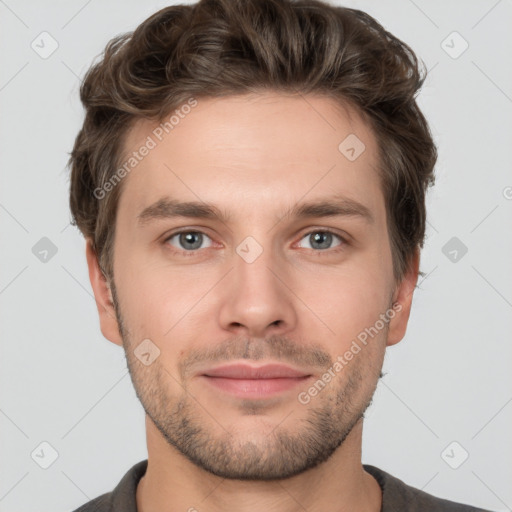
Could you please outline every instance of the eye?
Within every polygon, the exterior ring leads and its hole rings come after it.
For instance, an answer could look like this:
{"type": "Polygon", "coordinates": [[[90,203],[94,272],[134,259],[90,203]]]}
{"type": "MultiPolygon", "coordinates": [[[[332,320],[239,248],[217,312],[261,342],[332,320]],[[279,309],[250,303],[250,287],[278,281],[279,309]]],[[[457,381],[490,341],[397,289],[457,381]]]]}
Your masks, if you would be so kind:
{"type": "Polygon", "coordinates": [[[308,233],[304,236],[302,240],[306,240],[309,245],[308,249],[312,249],[325,250],[332,248],[333,238],[337,238],[341,242],[333,247],[338,247],[343,245],[347,242],[341,236],[331,231],[327,230],[316,230],[308,233]]]}
{"type": "MultiPolygon", "coordinates": [[[[211,238],[204,233],[199,231],[190,230],[177,232],[172,234],[165,239],[163,243],[171,245],[178,253],[188,253],[191,255],[195,253],[200,249],[209,248],[213,246],[211,238]]],[[[338,250],[342,250],[348,242],[340,235],[325,229],[308,232],[301,240],[306,240],[306,246],[304,247],[299,243],[299,247],[315,250],[315,252],[319,252],[326,251],[330,249],[338,250]],[[338,239],[338,243],[333,246],[334,239],[338,239]]]]}
{"type": "Polygon", "coordinates": [[[175,233],[168,237],[165,242],[178,249],[188,251],[188,252],[203,248],[211,247],[211,243],[205,247],[203,247],[203,244],[206,239],[211,241],[210,237],[203,233],[198,231],[184,231],[175,233]],[[175,243],[171,242],[176,239],[175,243]],[[179,245],[175,245],[176,242],[179,245]]]}

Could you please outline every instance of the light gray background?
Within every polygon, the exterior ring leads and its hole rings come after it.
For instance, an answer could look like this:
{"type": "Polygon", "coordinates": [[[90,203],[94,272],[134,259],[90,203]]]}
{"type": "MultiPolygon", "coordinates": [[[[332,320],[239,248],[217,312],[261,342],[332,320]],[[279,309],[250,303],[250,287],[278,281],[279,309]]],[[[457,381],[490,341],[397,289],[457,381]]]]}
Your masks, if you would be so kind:
{"type": "MultiPolygon", "coordinates": [[[[512,510],[512,371],[512,314],[512,200],[511,145],[512,139],[511,0],[452,1],[389,0],[385,1],[346,1],[344,5],[366,10],[416,51],[431,71],[419,100],[431,124],[440,153],[436,185],[428,197],[429,227],[421,267],[428,274],[415,294],[412,315],[405,340],[388,350],[382,379],[364,427],[363,461],[381,467],[412,485],[439,496],[495,510],[512,510]],[[456,236],[469,251],[453,263],[443,252],[444,245],[456,236]],[[464,43],[451,33],[456,30],[470,45],[457,59],[452,57],[464,43]],[[470,456],[457,470],[450,467],[462,459],[465,449],[470,456]],[[460,443],[444,452],[453,441],[460,443]]],[[[102,338],[87,272],[83,238],[69,223],[67,157],[83,118],[78,96],[79,79],[112,36],[132,29],[167,2],[77,0],[44,2],[0,0],[0,131],[1,149],[0,217],[2,248],[0,264],[1,351],[0,356],[0,425],[1,431],[0,508],[1,512],[67,511],[113,488],[133,464],[147,457],[143,411],[132,388],[122,349],[102,338]],[[44,60],[30,45],[45,30],[59,43],[56,51],[44,60]],[[31,250],[42,237],[50,238],[58,252],[44,264],[31,250]],[[40,467],[52,455],[44,440],[58,452],[58,458],[47,470],[40,467]]]]}

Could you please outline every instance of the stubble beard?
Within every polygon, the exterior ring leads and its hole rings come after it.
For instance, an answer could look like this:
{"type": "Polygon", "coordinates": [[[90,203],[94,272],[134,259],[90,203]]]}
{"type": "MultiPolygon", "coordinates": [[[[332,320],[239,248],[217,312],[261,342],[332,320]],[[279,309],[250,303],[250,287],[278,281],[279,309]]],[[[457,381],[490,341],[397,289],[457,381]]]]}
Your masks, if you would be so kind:
{"type": "MultiPolygon", "coordinates": [[[[359,355],[315,397],[306,405],[296,404],[298,412],[291,413],[266,434],[256,428],[247,435],[225,425],[218,410],[213,412],[207,404],[201,404],[188,392],[186,380],[180,384],[181,394],[171,396],[169,389],[176,384],[176,378],[160,364],[158,359],[146,368],[134,355],[134,341],[128,333],[116,299],[115,309],[126,355],[128,368],[136,393],[146,413],[167,443],[198,467],[217,476],[228,479],[265,481],[286,479],[312,469],[330,458],[342,444],[370,405],[378,380],[382,375],[381,368],[369,367],[363,370],[363,356],[359,355]]],[[[255,406],[253,400],[241,401],[240,412],[255,416],[259,410],[265,411],[265,406],[255,406]]],[[[266,347],[253,345],[248,341],[245,346],[254,354],[262,354],[266,347]]],[[[115,298],[115,287],[112,291],[115,298]]]]}

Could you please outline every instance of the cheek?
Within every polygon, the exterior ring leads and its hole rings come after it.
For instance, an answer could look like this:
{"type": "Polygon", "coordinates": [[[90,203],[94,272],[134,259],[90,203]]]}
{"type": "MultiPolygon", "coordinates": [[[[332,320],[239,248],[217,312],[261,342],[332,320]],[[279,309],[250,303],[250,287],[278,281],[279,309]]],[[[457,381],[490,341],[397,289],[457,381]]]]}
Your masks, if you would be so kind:
{"type": "Polygon", "coordinates": [[[118,286],[118,292],[122,300],[122,311],[125,322],[133,338],[133,343],[148,338],[155,342],[162,350],[175,352],[180,350],[190,335],[197,335],[199,325],[206,325],[206,321],[216,317],[214,309],[219,303],[214,294],[207,293],[218,279],[211,279],[205,271],[191,273],[183,268],[179,269],[146,267],[137,272],[125,266],[123,272],[119,271],[119,276],[116,280],[122,281],[122,286],[118,286]]]}
{"type": "MultiPolygon", "coordinates": [[[[329,273],[327,279],[316,279],[313,286],[307,283],[307,277],[302,273],[302,291],[297,293],[303,300],[330,329],[337,351],[342,350],[347,346],[361,333],[375,325],[380,317],[388,308],[388,291],[385,272],[376,272],[367,266],[329,273]]],[[[384,335],[379,328],[379,332],[375,337],[384,335]]],[[[379,322],[378,327],[382,327],[379,322]]]]}
{"type": "MultiPolygon", "coordinates": [[[[151,338],[166,340],[176,337],[185,330],[197,328],[198,322],[213,322],[225,296],[220,290],[211,287],[221,279],[229,265],[191,265],[174,266],[163,263],[161,259],[150,258],[143,250],[137,251],[138,245],[134,239],[129,243],[121,243],[128,237],[119,237],[116,242],[123,257],[116,260],[115,265],[116,284],[125,320],[136,338],[151,338]]],[[[393,274],[383,239],[372,248],[350,253],[337,264],[330,265],[310,262],[286,265],[282,272],[294,293],[284,291],[302,318],[299,329],[308,331],[316,322],[310,309],[330,328],[335,339],[349,341],[362,330],[374,324],[380,313],[386,310],[389,277],[393,274]]]]}
{"type": "MultiPolygon", "coordinates": [[[[140,269],[131,268],[126,262],[115,269],[115,280],[124,322],[129,329],[134,343],[139,339],[156,337],[160,338],[163,333],[163,324],[161,317],[168,315],[167,301],[176,299],[169,295],[169,289],[164,292],[161,279],[157,279],[157,276],[140,269]]],[[[167,319],[171,322],[172,318],[167,319]]]]}

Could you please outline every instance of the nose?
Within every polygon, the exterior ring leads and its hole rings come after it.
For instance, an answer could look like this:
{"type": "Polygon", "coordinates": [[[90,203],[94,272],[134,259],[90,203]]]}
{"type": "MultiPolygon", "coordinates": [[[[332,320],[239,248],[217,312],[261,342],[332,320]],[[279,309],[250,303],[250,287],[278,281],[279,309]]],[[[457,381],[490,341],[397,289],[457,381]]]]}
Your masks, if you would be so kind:
{"type": "Polygon", "coordinates": [[[284,334],[294,329],[297,322],[296,298],[292,292],[289,281],[293,280],[283,265],[279,266],[277,262],[273,259],[271,250],[263,250],[262,254],[254,261],[248,262],[235,253],[233,259],[233,269],[229,274],[222,292],[219,320],[222,328],[238,335],[262,338],[273,335],[284,334]]]}

